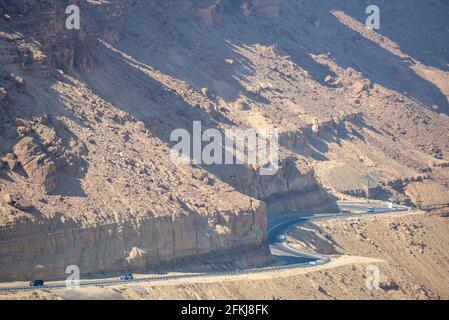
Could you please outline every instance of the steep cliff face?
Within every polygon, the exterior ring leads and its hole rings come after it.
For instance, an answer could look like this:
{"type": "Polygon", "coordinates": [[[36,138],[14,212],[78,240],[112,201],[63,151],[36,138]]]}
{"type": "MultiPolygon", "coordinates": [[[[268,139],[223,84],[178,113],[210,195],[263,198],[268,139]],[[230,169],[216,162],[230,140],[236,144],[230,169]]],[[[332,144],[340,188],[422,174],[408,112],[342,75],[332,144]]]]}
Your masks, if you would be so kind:
{"type": "MultiPolygon", "coordinates": [[[[12,18],[8,23],[2,23],[3,31],[11,31],[16,33],[21,50],[17,50],[18,57],[15,58],[15,63],[19,62],[24,67],[32,68],[33,64],[37,62],[47,68],[55,67],[69,71],[75,68],[86,69],[92,67],[92,52],[96,45],[96,39],[91,20],[86,19],[85,23],[81,29],[76,32],[68,33],[65,27],[65,20],[64,16],[67,5],[61,1],[39,1],[27,0],[18,2],[7,2],[2,4],[2,11],[12,18]],[[39,42],[27,41],[32,37],[39,42]]],[[[75,2],[72,3],[80,5],[83,1],[75,2]]]]}
{"type": "Polygon", "coordinates": [[[224,211],[205,217],[194,212],[185,212],[178,216],[148,217],[144,216],[128,219],[122,222],[84,227],[73,221],[44,223],[34,221],[23,224],[19,227],[14,225],[2,227],[0,242],[0,280],[26,280],[32,278],[58,279],[64,277],[67,265],[77,265],[84,275],[102,272],[130,270],[142,272],[159,264],[166,264],[188,256],[192,259],[219,252],[236,251],[259,247],[264,238],[264,231],[266,227],[265,206],[260,206],[253,212],[228,212],[224,211]]]}
{"type": "Polygon", "coordinates": [[[99,37],[112,43],[122,38],[123,10],[130,6],[129,1],[93,5],[80,2],[82,29],[74,31],[65,29],[65,7],[61,1],[25,1],[20,3],[2,3],[2,12],[11,19],[0,20],[1,30],[2,65],[0,126],[1,152],[0,171],[1,262],[0,279],[5,280],[27,279],[37,277],[52,279],[64,276],[66,266],[72,264],[79,265],[82,275],[117,270],[141,270],[159,264],[169,263],[185,257],[199,257],[209,254],[259,247],[263,245],[266,233],[266,205],[237,192],[202,169],[189,166],[176,166],[169,161],[170,148],[148,130],[146,124],[99,96],[82,82],[71,76],[79,72],[94,72],[99,37]]]}
{"type": "Polygon", "coordinates": [[[264,201],[267,205],[269,215],[274,215],[284,213],[291,210],[298,210],[302,213],[307,214],[313,212],[338,212],[338,208],[336,204],[336,198],[329,194],[321,187],[316,179],[314,170],[302,160],[295,160],[291,158],[280,161],[280,167],[278,171],[275,175],[263,176],[256,171],[247,170],[234,174],[229,177],[224,177],[224,180],[228,182],[234,187],[241,192],[254,198],[264,201]]]}
{"type": "MultiPolygon", "coordinates": [[[[364,6],[343,1],[261,0],[241,0],[73,1],[81,7],[81,30],[65,29],[65,4],[60,1],[0,1],[0,124],[1,260],[0,279],[28,278],[38,272],[47,278],[61,276],[67,263],[81,265],[82,274],[121,269],[143,269],[148,266],[181,258],[263,245],[266,232],[266,216],[293,209],[303,212],[336,211],[335,198],[327,192],[361,194],[366,175],[375,178],[380,195],[390,199],[389,186],[395,193],[419,203],[422,192],[413,183],[432,182],[439,186],[438,208],[446,205],[449,128],[444,80],[449,79],[440,55],[422,56],[404,43],[407,52],[401,52],[397,43],[362,26],[364,6]],[[263,176],[253,165],[178,165],[170,161],[171,133],[178,128],[192,133],[193,121],[201,121],[203,128],[258,130],[278,129],[279,135],[279,170],[273,176],[263,176]]],[[[416,8],[434,13],[436,20],[443,20],[446,4],[438,2],[435,7],[416,2],[416,8]]],[[[440,48],[444,53],[445,46],[431,42],[429,46],[440,48]]],[[[385,7],[398,12],[389,2],[382,2],[385,7]]]]}

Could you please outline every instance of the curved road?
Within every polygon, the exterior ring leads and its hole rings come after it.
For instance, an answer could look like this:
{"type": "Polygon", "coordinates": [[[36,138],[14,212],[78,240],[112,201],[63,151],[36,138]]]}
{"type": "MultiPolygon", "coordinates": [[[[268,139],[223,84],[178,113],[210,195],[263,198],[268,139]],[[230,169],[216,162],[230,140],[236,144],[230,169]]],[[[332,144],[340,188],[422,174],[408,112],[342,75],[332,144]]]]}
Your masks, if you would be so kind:
{"type": "MultiPolygon", "coordinates": [[[[351,203],[340,203],[339,206],[342,211],[348,213],[321,214],[302,216],[298,216],[298,212],[269,218],[268,227],[267,239],[273,259],[273,265],[269,267],[219,272],[199,273],[176,275],[167,275],[138,278],[130,281],[126,281],[118,279],[102,280],[94,280],[82,281],[79,285],[80,287],[101,286],[110,286],[128,283],[155,282],[160,281],[207,277],[215,276],[236,275],[297,268],[328,263],[330,258],[323,255],[298,250],[290,247],[285,240],[286,235],[293,226],[313,220],[318,220],[333,217],[337,217],[357,215],[367,213],[369,207],[374,208],[374,213],[384,213],[394,211],[406,211],[410,209],[406,207],[398,207],[395,209],[390,209],[385,206],[376,206],[367,204],[351,203]]],[[[5,291],[11,292],[35,290],[54,289],[67,289],[65,282],[53,282],[41,287],[17,286],[0,286],[0,292],[5,291]]]]}

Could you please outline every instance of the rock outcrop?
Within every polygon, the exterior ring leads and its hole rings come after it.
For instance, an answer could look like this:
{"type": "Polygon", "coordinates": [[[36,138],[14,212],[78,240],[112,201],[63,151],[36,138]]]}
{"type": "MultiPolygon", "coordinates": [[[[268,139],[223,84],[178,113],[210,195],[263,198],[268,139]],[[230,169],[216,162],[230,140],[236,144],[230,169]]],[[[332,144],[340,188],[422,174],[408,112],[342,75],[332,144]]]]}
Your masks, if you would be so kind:
{"type": "Polygon", "coordinates": [[[449,210],[449,188],[443,186],[435,182],[430,181],[420,182],[422,183],[412,182],[406,186],[406,193],[410,198],[413,203],[420,209],[426,211],[433,212],[431,211],[439,212],[443,212],[449,210]]]}
{"type": "Polygon", "coordinates": [[[16,144],[14,148],[14,154],[16,155],[19,162],[33,183],[44,188],[46,192],[51,192],[55,190],[57,186],[57,170],[55,162],[46,154],[42,150],[42,149],[34,137],[25,137],[16,144]]]}
{"type": "Polygon", "coordinates": [[[279,164],[280,169],[275,175],[265,176],[261,176],[257,171],[245,170],[225,180],[227,181],[238,190],[245,194],[263,201],[267,203],[269,215],[275,215],[291,210],[298,210],[303,213],[316,212],[339,212],[334,198],[321,187],[315,177],[314,170],[301,160],[286,159],[279,164]]]}
{"type": "MultiPolygon", "coordinates": [[[[449,180],[446,163],[449,155],[448,117],[437,113],[447,109],[436,87],[416,75],[425,64],[401,52],[386,39],[380,41],[349,17],[343,18],[343,1],[333,1],[239,0],[72,1],[82,9],[81,30],[66,30],[64,1],[0,1],[0,8],[9,18],[0,20],[0,66],[0,190],[11,198],[2,202],[0,220],[0,279],[63,278],[67,264],[79,265],[83,275],[118,270],[141,270],[160,263],[169,264],[180,259],[264,247],[267,215],[296,209],[301,212],[336,211],[335,198],[328,193],[362,195],[366,173],[376,178],[376,186],[388,186],[388,181],[404,181],[420,175],[416,183],[431,182],[440,185],[438,200],[411,185],[390,186],[402,195],[406,193],[425,209],[425,198],[432,198],[430,209],[442,209],[449,180]],[[179,165],[170,161],[171,132],[177,129],[191,130],[193,121],[202,121],[206,129],[279,129],[279,171],[273,176],[261,176],[253,164],[208,166],[199,164],[179,165]],[[336,36],[341,40],[341,46],[334,46],[336,36]],[[392,69],[398,80],[391,82],[392,69]],[[365,61],[367,56],[373,57],[374,63],[365,61]]],[[[431,9],[437,15],[442,6],[437,1],[431,9]]],[[[437,190],[432,184],[424,184],[423,189],[437,190]]],[[[381,196],[392,197],[383,189],[381,196]]]]}
{"type": "Polygon", "coordinates": [[[132,219],[119,224],[100,225],[82,228],[71,222],[67,221],[63,224],[56,225],[50,222],[42,224],[22,224],[20,233],[13,228],[4,226],[0,230],[0,280],[26,280],[39,276],[46,279],[56,279],[64,277],[66,265],[78,265],[83,275],[93,274],[101,272],[129,270],[134,271],[143,271],[150,267],[188,257],[195,259],[208,254],[233,250],[242,250],[259,247],[265,236],[266,224],[266,212],[264,206],[260,206],[253,212],[222,212],[214,216],[204,217],[192,212],[175,217],[163,217],[132,219]],[[36,269],[37,264],[44,268],[36,269]]]}

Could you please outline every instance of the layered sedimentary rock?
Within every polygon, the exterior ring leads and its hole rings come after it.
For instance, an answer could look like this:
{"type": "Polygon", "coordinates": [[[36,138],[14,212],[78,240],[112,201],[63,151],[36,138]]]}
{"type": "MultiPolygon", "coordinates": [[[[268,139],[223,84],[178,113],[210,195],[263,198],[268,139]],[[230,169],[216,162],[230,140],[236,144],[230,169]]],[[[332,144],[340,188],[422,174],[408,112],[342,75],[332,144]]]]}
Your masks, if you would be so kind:
{"type": "MultiPolygon", "coordinates": [[[[403,196],[407,182],[437,182],[443,189],[447,188],[448,117],[435,111],[446,109],[438,91],[413,73],[404,61],[413,61],[413,68],[420,69],[423,65],[402,53],[386,39],[381,41],[349,19],[341,18],[347,2],[339,1],[310,3],[306,1],[244,0],[75,1],[81,8],[81,30],[65,29],[66,16],[63,1],[39,1],[1,2],[0,7],[9,18],[0,17],[0,111],[0,188],[2,193],[0,243],[0,278],[12,280],[32,277],[55,278],[63,276],[67,264],[79,265],[83,274],[120,270],[141,270],[159,263],[170,263],[177,259],[263,246],[266,233],[266,216],[292,209],[302,212],[335,211],[335,200],[328,192],[354,191],[361,196],[366,174],[374,175],[379,186],[388,186],[403,196]],[[262,176],[257,169],[247,164],[236,166],[176,165],[170,161],[171,132],[177,129],[191,130],[193,121],[201,121],[205,128],[228,129],[277,129],[279,133],[279,171],[271,176],[262,176]],[[442,108],[427,108],[425,104],[434,99],[442,108]],[[392,69],[398,76],[394,82],[389,77],[392,69]],[[367,53],[374,59],[375,67],[366,59],[367,53]],[[392,181],[403,181],[400,186],[388,185],[392,181]],[[335,46],[337,36],[341,43],[335,46]]],[[[379,194],[390,199],[386,187],[379,194]]],[[[444,191],[437,204],[445,205],[444,191]]],[[[422,200],[410,196],[417,205],[422,200]]]]}
{"type": "Polygon", "coordinates": [[[280,162],[278,171],[273,175],[262,176],[257,171],[247,170],[224,179],[238,190],[245,194],[263,201],[267,203],[268,211],[269,215],[276,215],[291,210],[298,210],[303,213],[318,212],[338,212],[335,199],[324,190],[319,184],[315,177],[314,170],[301,160],[286,159],[280,162]]]}
{"type": "Polygon", "coordinates": [[[1,57],[6,68],[15,72],[8,73],[0,80],[6,89],[1,91],[2,108],[8,99],[10,103],[0,115],[1,162],[0,171],[1,213],[0,250],[0,278],[7,280],[38,278],[53,279],[64,276],[66,265],[73,264],[79,266],[82,274],[88,274],[126,269],[135,271],[159,264],[166,264],[184,258],[263,246],[266,233],[266,207],[263,203],[240,194],[200,169],[189,167],[178,168],[168,161],[169,150],[158,138],[151,135],[146,125],[98,96],[79,81],[54,69],[89,71],[93,66],[97,35],[113,43],[120,38],[121,16],[129,3],[117,2],[87,9],[80,2],[84,25],[80,31],[69,31],[64,28],[65,13],[63,4],[59,1],[47,2],[32,1],[2,7],[11,14],[11,21],[3,21],[6,40],[0,44],[12,57],[1,57]],[[23,36],[12,36],[18,24],[41,42],[37,45],[27,42],[23,36]],[[41,58],[32,59],[31,51],[42,53],[41,58]],[[27,80],[31,80],[33,86],[27,86],[27,80]],[[30,28],[37,23],[40,28],[30,28]],[[91,27],[98,23],[101,27],[91,27]]]}
{"type": "Polygon", "coordinates": [[[262,205],[253,212],[221,212],[215,216],[205,217],[189,211],[177,217],[145,217],[127,220],[122,223],[84,227],[70,221],[56,223],[28,223],[21,226],[20,231],[14,226],[5,226],[1,228],[0,244],[0,280],[25,280],[38,277],[52,279],[64,277],[65,269],[68,265],[78,265],[83,275],[122,270],[143,271],[150,267],[163,263],[170,263],[178,259],[188,257],[195,259],[208,254],[259,247],[264,238],[264,229],[266,228],[265,209],[262,205]]]}

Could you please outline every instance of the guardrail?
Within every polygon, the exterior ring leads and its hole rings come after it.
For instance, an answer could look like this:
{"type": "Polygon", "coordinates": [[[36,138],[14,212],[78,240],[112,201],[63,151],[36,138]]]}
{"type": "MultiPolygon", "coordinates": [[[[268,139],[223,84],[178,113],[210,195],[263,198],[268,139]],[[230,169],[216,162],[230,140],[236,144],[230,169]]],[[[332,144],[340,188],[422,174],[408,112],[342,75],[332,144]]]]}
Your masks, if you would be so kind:
{"type": "MultiPolygon", "coordinates": [[[[158,282],[172,280],[189,279],[205,277],[209,277],[232,276],[246,274],[253,274],[274,271],[280,271],[313,265],[309,262],[301,263],[283,266],[275,266],[258,268],[244,269],[232,271],[228,271],[205,273],[201,273],[177,275],[166,275],[154,277],[147,277],[130,280],[121,280],[97,281],[80,283],[78,287],[104,286],[102,287],[113,286],[121,284],[128,284],[146,282],[158,282]]],[[[38,287],[10,287],[0,288],[0,292],[6,292],[29,291],[55,289],[66,289],[71,287],[62,284],[58,285],[46,285],[38,287]]],[[[331,259],[326,257],[327,260],[318,259],[313,266],[328,263],[331,259]]]]}
{"type": "MultiPolygon", "coordinates": [[[[285,247],[292,251],[296,252],[303,257],[308,256],[316,260],[312,261],[294,264],[279,266],[274,266],[258,268],[253,268],[229,271],[202,273],[196,273],[177,275],[167,275],[146,277],[130,280],[116,280],[94,281],[79,283],[79,287],[104,286],[102,287],[113,286],[121,284],[128,284],[146,282],[157,282],[170,280],[191,279],[205,277],[234,276],[244,274],[251,274],[274,271],[281,271],[291,269],[302,268],[308,266],[316,266],[325,264],[330,262],[332,258],[322,255],[298,250],[289,246],[284,243],[285,247]]],[[[55,289],[64,289],[71,288],[63,284],[56,284],[54,285],[46,285],[39,287],[0,287],[0,292],[8,292],[29,291],[55,289]]],[[[270,233],[277,229],[281,228],[285,225],[297,221],[298,224],[305,220],[303,217],[290,221],[285,221],[272,228],[269,232],[270,233]]],[[[403,206],[391,212],[400,211],[407,211],[412,209],[410,208],[403,206]]]]}

